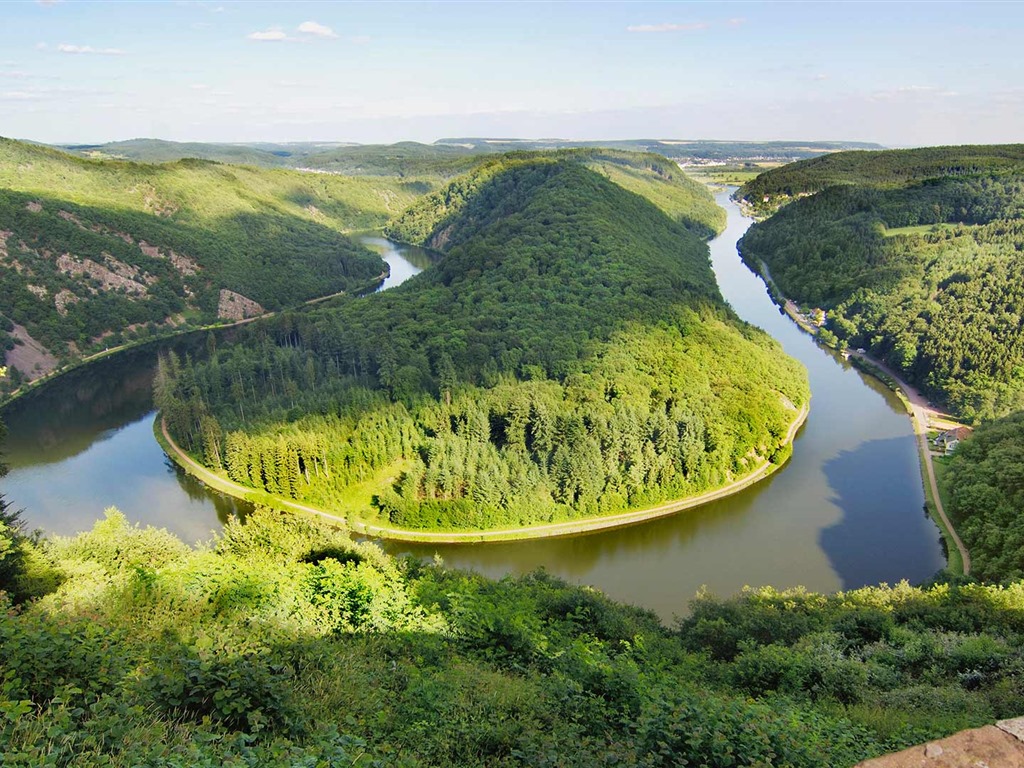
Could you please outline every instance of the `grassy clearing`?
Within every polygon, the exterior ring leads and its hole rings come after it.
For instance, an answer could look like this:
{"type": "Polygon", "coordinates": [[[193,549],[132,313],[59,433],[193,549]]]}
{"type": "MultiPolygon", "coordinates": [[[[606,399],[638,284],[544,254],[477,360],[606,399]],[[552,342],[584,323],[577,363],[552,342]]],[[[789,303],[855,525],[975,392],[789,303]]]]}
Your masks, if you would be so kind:
{"type": "Polygon", "coordinates": [[[883,235],[888,238],[905,235],[922,235],[934,232],[939,232],[945,230],[953,229],[958,226],[966,226],[964,225],[956,225],[945,223],[931,224],[890,228],[885,228],[883,235]]]}

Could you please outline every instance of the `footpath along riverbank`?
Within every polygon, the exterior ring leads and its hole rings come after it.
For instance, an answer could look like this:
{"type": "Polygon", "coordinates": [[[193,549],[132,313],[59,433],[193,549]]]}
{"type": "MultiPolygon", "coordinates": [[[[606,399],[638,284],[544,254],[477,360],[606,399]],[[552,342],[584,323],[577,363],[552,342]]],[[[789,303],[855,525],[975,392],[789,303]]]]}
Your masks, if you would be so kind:
{"type": "MultiPolygon", "coordinates": [[[[864,372],[874,376],[897,391],[912,421],[917,438],[922,470],[922,480],[929,502],[928,508],[946,541],[948,566],[953,570],[969,576],[971,568],[970,554],[945,511],[936,476],[932,454],[928,441],[928,434],[935,423],[941,423],[944,428],[950,426],[950,416],[935,408],[919,390],[908,383],[881,361],[860,350],[846,352],[849,358],[862,363],[856,366],[864,372]]],[[[773,300],[781,304],[784,311],[801,329],[813,336],[818,336],[818,327],[807,320],[796,304],[782,293],[774,281],[766,264],[762,260],[758,271],[768,287],[773,300]]]]}
{"type": "MultiPolygon", "coordinates": [[[[514,528],[464,532],[440,532],[408,530],[351,519],[334,512],[263,492],[234,482],[196,462],[170,436],[162,417],[158,417],[154,425],[155,435],[168,456],[187,472],[212,488],[225,494],[251,502],[285,510],[311,514],[346,525],[353,533],[395,541],[449,544],[511,541],[568,536],[628,526],[671,515],[732,495],[768,477],[785,464],[774,464],[766,460],[745,475],[717,489],[650,508],[586,519],[514,528]]],[[[784,444],[790,447],[809,412],[809,404],[804,404],[790,424],[784,444]]]]}

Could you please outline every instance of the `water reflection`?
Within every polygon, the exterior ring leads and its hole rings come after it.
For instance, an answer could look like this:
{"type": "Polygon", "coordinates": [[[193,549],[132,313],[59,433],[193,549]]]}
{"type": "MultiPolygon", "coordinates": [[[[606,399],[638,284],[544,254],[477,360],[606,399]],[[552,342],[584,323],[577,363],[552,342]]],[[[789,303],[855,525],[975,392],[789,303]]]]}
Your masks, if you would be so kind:
{"type": "Polygon", "coordinates": [[[410,245],[397,243],[382,237],[369,235],[359,236],[359,242],[378,253],[388,263],[390,270],[389,276],[375,289],[379,292],[398,285],[429,267],[435,260],[435,256],[425,249],[410,245]]]}
{"type": "Polygon", "coordinates": [[[725,193],[717,199],[728,210],[728,229],[711,244],[712,265],[724,296],[742,318],[766,330],[807,367],[813,395],[809,418],[795,441],[792,459],[782,471],[734,496],[643,525],[572,538],[521,543],[440,547],[385,544],[386,549],[429,557],[437,553],[451,566],[471,568],[491,576],[526,572],[540,566],[572,581],[593,584],[617,599],[650,607],[666,620],[686,612],[688,602],[703,585],[718,594],[732,594],[746,585],[771,584],[780,588],[802,585],[822,592],[870,582],[876,572],[888,579],[920,580],[931,576],[942,561],[936,526],[920,516],[923,494],[912,427],[898,399],[875,379],[868,377],[800,331],[770,300],[764,283],[741,263],[734,245],[749,225],[725,193]],[[886,568],[875,568],[880,540],[886,540],[886,568]],[[881,498],[891,499],[883,514],[867,514],[881,498]],[[883,440],[887,449],[876,452],[864,447],[883,440]]]}
{"type": "Polygon", "coordinates": [[[909,488],[900,480],[919,471],[915,435],[868,441],[850,451],[843,451],[823,467],[835,496],[835,502],[843,511],[842,520],[821,531],[820,542],[842,579],[844,590],[882,582],[894,583],[902,579],[917,582],[928,579],[944,566],[944,559],[934,543],[942,541],[934,524],[924,512],[924,496],[921,487],[909,488]]]}
{"type": "MultiPolygon", "coordinates": [[[[820,347],[788,320],[768,298],[764,284],[739,261],[734,245],[748,225],[725,195],[720,198],[729,215],[727,231],[711,245],[712,262],[724,296],[744,319],[765,329],[808,368],[813,395],[811,412],[794,445],[793,457],[782,471],[736,495],[675,516],[635,526],[578,537],[503,544],[440,547],[385,544],[385,549],[431,557],[436,551],[452,566],[471,568],[495,577],[542,568],[575,582],[593,584],[615,599],[651,608],[666,620],[686,613],[688,602],[704,584],[718,594],[732,594],[746,585],[804,586],[825,592],[882,579],[926,579],[942,563],[937,528],[922,516],[923,493],[911,425],[898,400],[882,385],[820,347]]],[[[3,486],[9,500],[26,510],[27,523],[53,533],[71,533],[91,527],[106,506],[117,505],[133,520],[167,527],[189,541],[205,539],[241,506],[211,491],[170,463],[153,438],[150,382],[159,344],[68,374],[11,407],[4,415],[12,433],[5,450],[13,469],[3,486]]],[[[367,237],[391,264],[393,283],[430,265],[430,253],[367,237]]],[[[206,334],[174,342],[181,353],[204,354],[206,334]]]]}

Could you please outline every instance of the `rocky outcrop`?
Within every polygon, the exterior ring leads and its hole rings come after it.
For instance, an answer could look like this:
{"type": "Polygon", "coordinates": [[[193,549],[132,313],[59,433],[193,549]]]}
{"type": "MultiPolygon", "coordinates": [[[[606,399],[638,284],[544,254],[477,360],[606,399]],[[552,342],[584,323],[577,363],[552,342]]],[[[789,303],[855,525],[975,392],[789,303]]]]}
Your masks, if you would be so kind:
{"type": "Polygon", "coordinates": [[[68,306],[80,300],[74,293],[67,289],[62,289],[55,295],[54,300],[56,310],[61,317],[67,316],[68,311],[68,306]]]}
{"type": "Polygon", "coordinates": [[[145,240],[140,240],[138,245],[143,254],[152,258],[169,258],[172,264],[181,275],[193,275],[199,270],[199,266],[194,260],[187,256],[176,253],[173,249],[166,254],[157,247],[149,244],[145,240]]]}
{"type": "Polygon", "coordinates": [[[1024,718],[1017,718],[981,728],[963,731],[952,736],[885,756],[861,762],[854,768],[1024,768],[1024,718]]]}
{"type": "Polygon", "coordinates": [[[10,334],[18,343],[10,350],[6,354],[5,364],[17,369],[25,378],[34,379],[45,375],[56,369],[58,361],[55,356],[32,337],[23,326],[15,324],[10,334]]]}
{"type": "Polygon", "coordinates": [[[226,289],[221,289],[218,307],[218,318],[235,321],[257,316],[264,314],[265,310],[260,304],[240,294],[226,289]]]}
{"type": "Polygon", "coordinates": [[[88,258],[79,260],[68,253],[63,253],[57,260],[57,267],[63,273],[78,276],[85,276],[98,280],[104,289],[119,288],[130,294],[141,296],[147,295],[147,286],[135,279],[141,276],[138,268],[120,262],[107,254],[104,257],[109,266],[102,265],[88,258]]]}

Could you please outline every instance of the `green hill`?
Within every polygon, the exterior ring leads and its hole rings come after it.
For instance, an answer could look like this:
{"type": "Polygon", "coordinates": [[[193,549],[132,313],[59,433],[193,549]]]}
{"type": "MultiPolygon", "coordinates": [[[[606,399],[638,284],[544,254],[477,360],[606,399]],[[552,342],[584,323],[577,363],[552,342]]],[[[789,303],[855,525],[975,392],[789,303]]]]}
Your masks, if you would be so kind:
{"type": "Polygon", "coordinates": [[[764,262],[782,293],[802,304],[828,310],[828,329],[844,345],[867,348],[967,419],[989,418],[1024,408],[1024,332],[1020,319],[1024,302],[1024,149],[1016,145],[1003,147],[895,151],[885,154],[838,155],[762,174],[762,183],[740,191],[749,195],[754,188],[812,192],[827,176],[807,174],[800,169],[825,169],[838,160],[846,175],[828,177],[830,183],[841,177],[843,182],[786,206],[764,222],[754,225],[739,244],[745,260],[756,270],[764,262]],[[782,180],[798,177],[802,186],[784,187],[782,180]],[[921,175],[953,174],[921,181],[921,175]]]}
{"type": "MultiPolygon", "coordinates": [[[[6,332],[41,346],[56,359],[66,359],[160,327],[201,323],[261,310],[243,301],[247,298],[267,311],[366,284],[385,269],[379,257],[346,238],[346,231],[380,226],[429,188],[421,183],[386,179],[358,179],[185,160],[163,165],[85,160],[36,145],[0,139],[0,311],[6,332]]],[[[21,370],[31,379],[39,371],[21,370]]]]}
{"type": "Polygon", "coordinates": [[[977,145],[934,147],[904,150],[836,152],[792,163],[763,173],[741,187],[735,196],[763,214],[771,212],[792,199],[818,192],[830,186],[843,185],[859,185],[875,187],[899,187],[929,179],[1024,171],[1024,144],[1008,145],[977,145]]]}
{"type": "Polygon", "coordinates": [[[703,240],[649,202],[587,167],[591,154],[508,157],[485,175],[464,177],[430,200],[449,201],[446,208],[417,205],[393,226],[409,233],[412,222],[444,256],[439,264],[389,292],[260,326],[201,366],[168,361],[158,382],[158,401],[176,438],[212,466],[245,485],[408,529],[475,530],[541,523],[642,507],[716,488],[768,461],[781,462],[787,454],[786,434],[808,396],[805,373],[767,336],[738,320],[720,299],[703,240]]]}
{"type": "MultiPolygon", "coordinates": [[[[645,197],[668,215],[702,237],[710,237],[722,230],[725,224],[725,213],[714,202],[704,185],[689,178],[674,163],[659,155],[606,149],[583,148],[552,153],[536,152],[515,152],[493,158],[480,158],[473,170],[438,191],[424,197],[384,228],[388,236],[401,241],[423,244],[433,248],[445,248],[449,236],[446,232],[468,201],[475,200],[477,205],[485,206],[491,203],[489,199],[476,197],[479,190],[513,164],[552,157],[561,158],[582,164],[600,173],[621,187],[645,197]]],[[[495,186],[493,194],[501,195],[495,186]]]]}
{"type": "Polygon", "coordinates": [[[175,142],[156,139],[133,139],[96,145],[61,145],[58,149],[92,159],[126,160],[145,163],[164,163],[187,159],[198,159],[226,163],[274,167],[282,167],[288,164],[288,158],[292,155],[287,150],[261,147],[249,145],[194,142],[175,142]]]}

